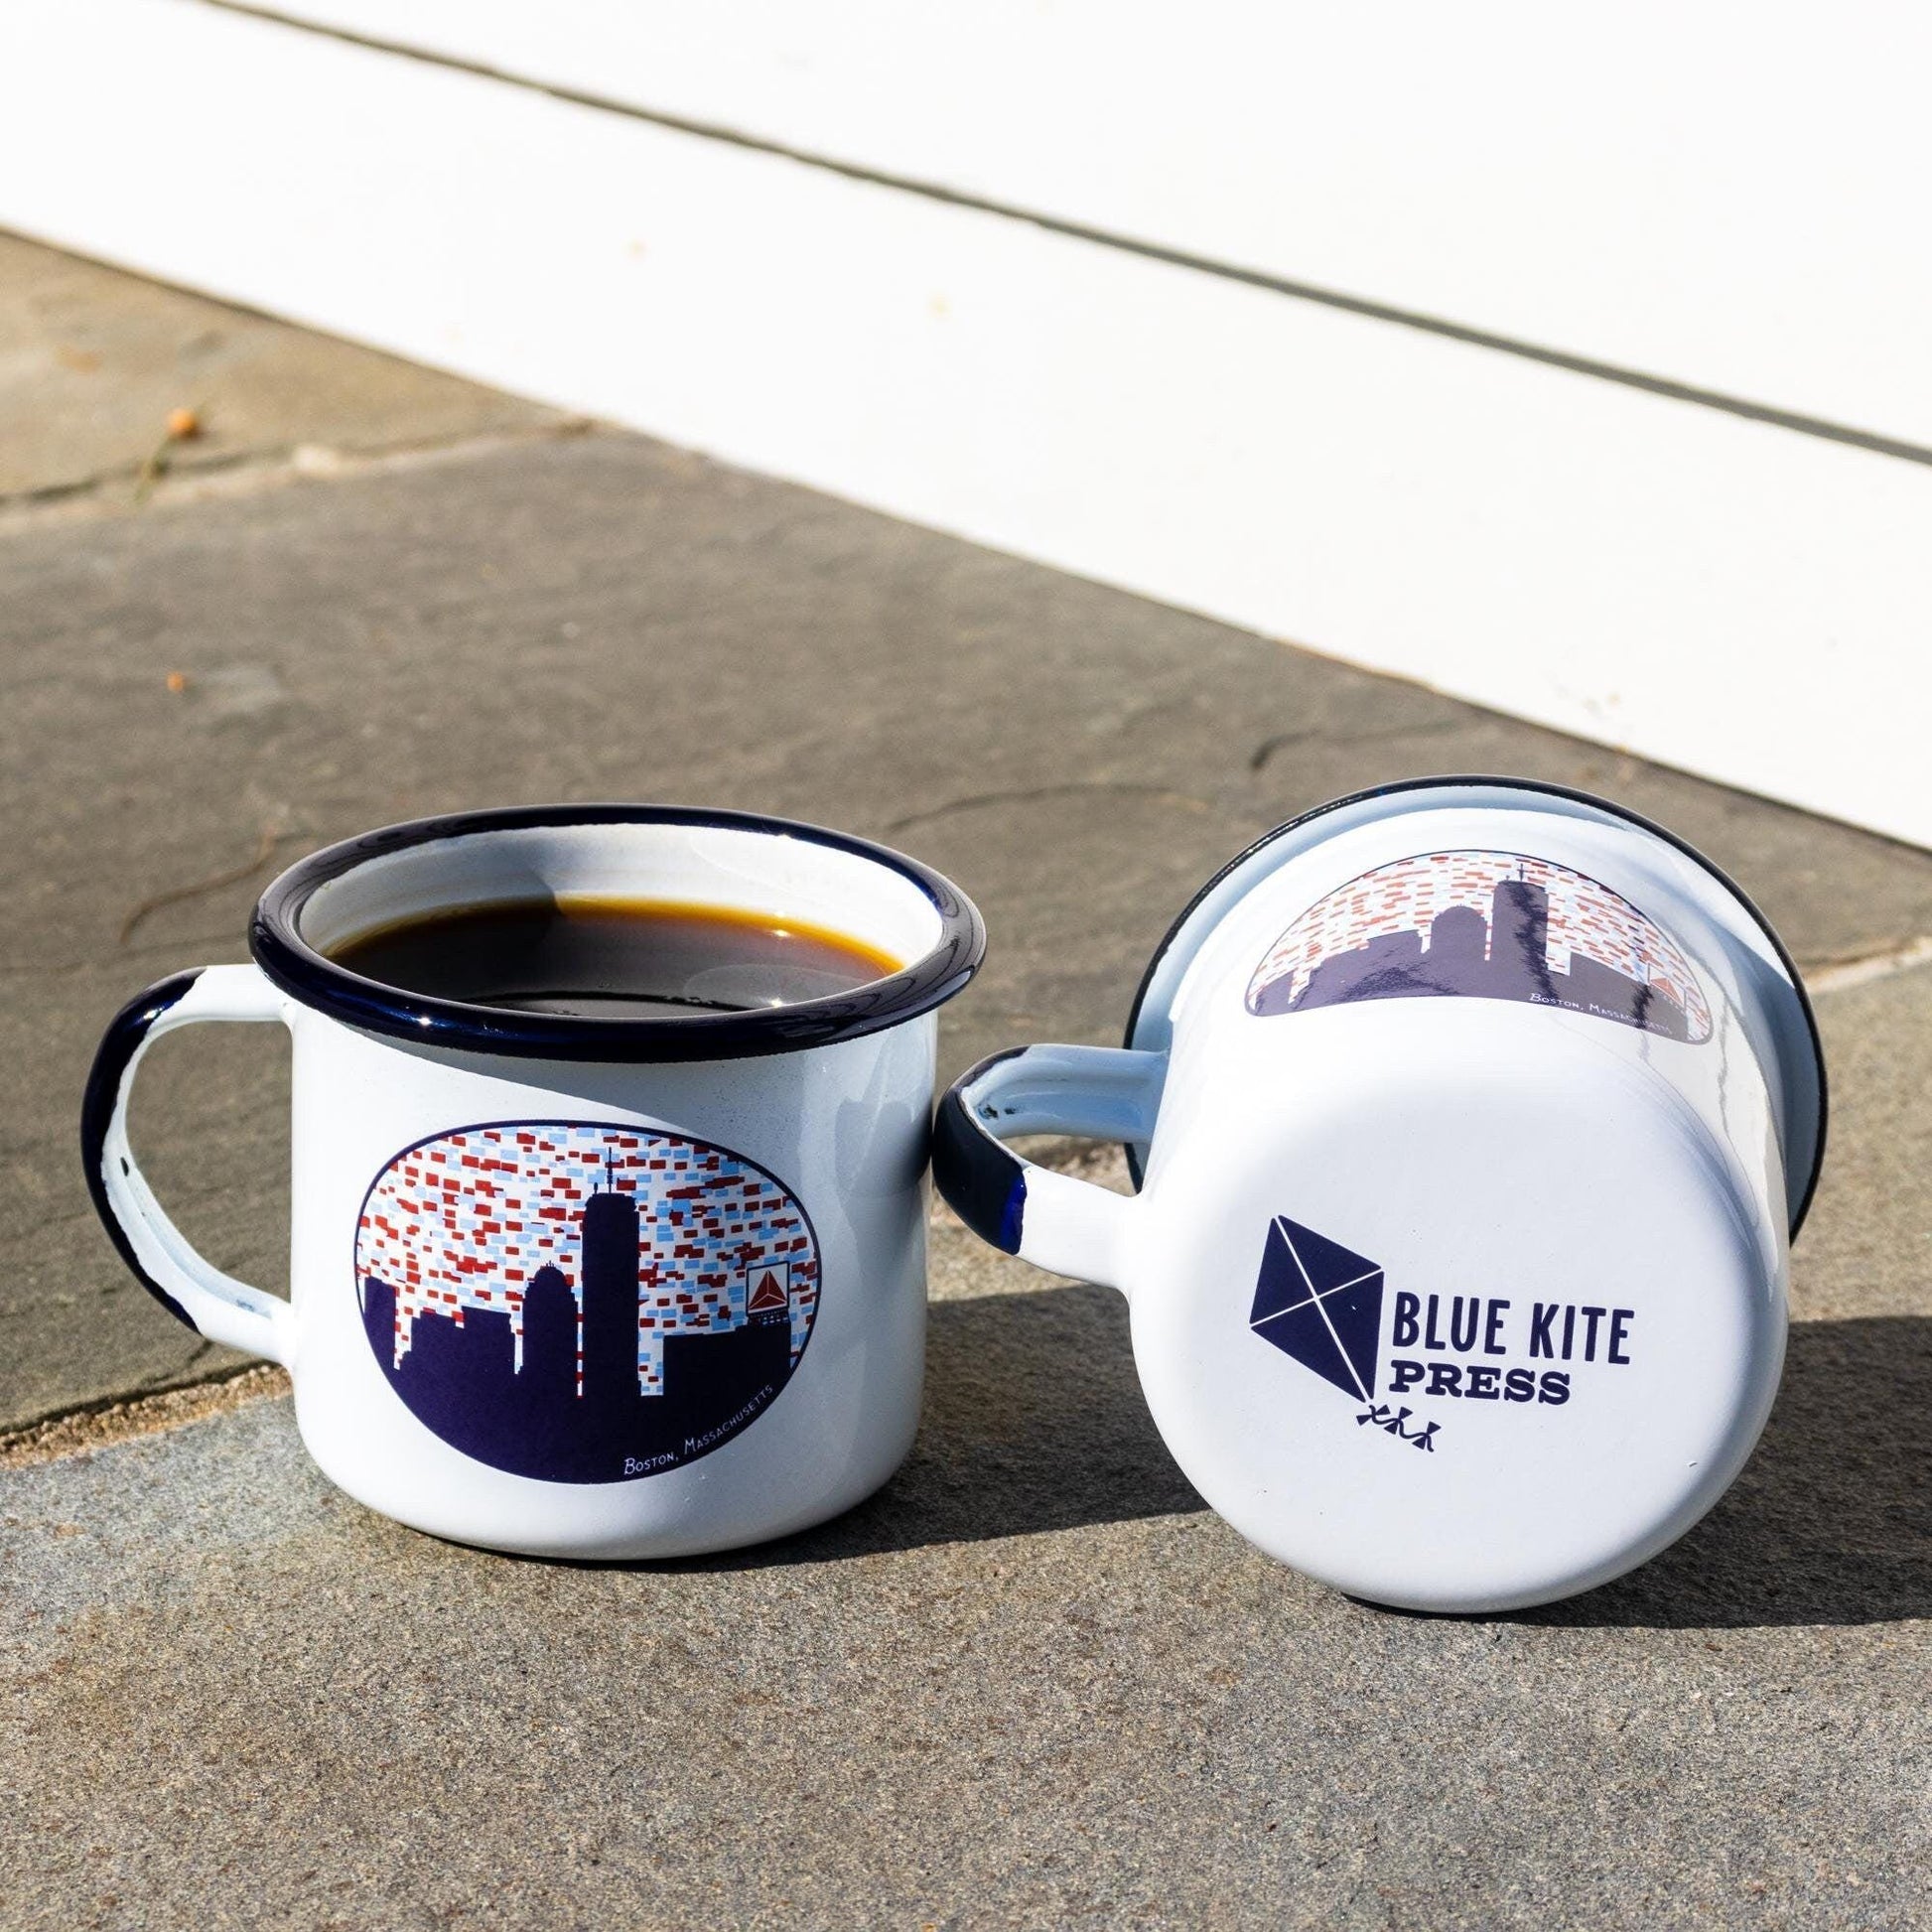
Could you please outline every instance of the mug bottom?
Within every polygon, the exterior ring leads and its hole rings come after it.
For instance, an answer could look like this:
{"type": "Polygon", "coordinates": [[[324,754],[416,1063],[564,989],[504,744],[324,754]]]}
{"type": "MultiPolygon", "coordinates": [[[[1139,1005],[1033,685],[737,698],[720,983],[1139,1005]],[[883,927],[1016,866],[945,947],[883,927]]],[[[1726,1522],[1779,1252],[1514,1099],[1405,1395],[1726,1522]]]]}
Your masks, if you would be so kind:
{"type": "Polygon", "coordinates": [[[889,1467],[854,1488],[793,1510],[759,1527],[642,1534],[567,1543],[541,1535],[495,1534],[470,1527],[455,1527],[440,1513],[413,1511],[404,1506],[372,1500],[340,1481],[335,1484],[364,1508],[442,1542],[497,1554],[551,1562],[613,1564],[678,1560],[749,1548],[779,1541],[838,1518],[876,1494],[897,1472],[910,1449],[910,1442],[889,1467]]]}
{"type": "MultiPolygon", "coordinates": [[[[552,1483],[511,1475],[467,1458],[439,1443],[410,1459],[370,1454],[367,1442],[318,1441],[304,1428],[304,1447],[320,1470],[343,1492],[375,1513],[444,1541],[508,1555],[562,1562],[621,1563],[692,1558],[768,1543],[817,1526],[852,1509],[882,1488],[905,1461],[916,1434],[920,1391],[915,1383],[890,1427],[867,1428],[865,1449],[829,1442],[830,1430],[803,1444],[788,1430],[780,1440],[758,1441],[759,1426],[699,1460],[637,1479],[598,1484],[552,1483]]],[[[760,1422],[767,1427],[785,1420],[775,1412],[760,1422]]]]}

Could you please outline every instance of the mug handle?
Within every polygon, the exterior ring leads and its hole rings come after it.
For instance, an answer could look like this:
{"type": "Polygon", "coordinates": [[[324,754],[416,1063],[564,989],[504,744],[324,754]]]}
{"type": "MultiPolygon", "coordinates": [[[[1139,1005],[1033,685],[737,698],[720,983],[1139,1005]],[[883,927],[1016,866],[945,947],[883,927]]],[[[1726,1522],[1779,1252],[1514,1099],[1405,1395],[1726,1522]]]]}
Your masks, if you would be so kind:
{"type": "Polygon", "coordinates": [[[158,1203],[131,1155],[124,1118],[135,1072],[151,1040],[182,1026],[218,1021],[289,1024],[287,1000],[252,964],[202,968],[159,981],[126,1005],[107,1028],[89,1073],[82,1110],[81,1143],[87,1182],[96,1211],[120,1254],[151,1294],[175,1316],[207,1338],[288,1365],[292,1311],[286,1300],[262,1293],[222,1273],[197,1254],[158,1203]]]}
{"type": "Polygon", "coordinates": [[[1018,1048],[986,1058],[953,1083],[940,1101],[934,1124],[932,1166],[937,1189],[968,1227],[992,1245],[1049,1271],[1126,1291],[1132,1225],[1140,1200],[1023,1160],[1002,1143],[1010,1136],[1043,1133],[1142,1143],[1152,1135],[1167,1063],[1166,1054],[1123,1048],[1049,1044],[1018,1048]]]}

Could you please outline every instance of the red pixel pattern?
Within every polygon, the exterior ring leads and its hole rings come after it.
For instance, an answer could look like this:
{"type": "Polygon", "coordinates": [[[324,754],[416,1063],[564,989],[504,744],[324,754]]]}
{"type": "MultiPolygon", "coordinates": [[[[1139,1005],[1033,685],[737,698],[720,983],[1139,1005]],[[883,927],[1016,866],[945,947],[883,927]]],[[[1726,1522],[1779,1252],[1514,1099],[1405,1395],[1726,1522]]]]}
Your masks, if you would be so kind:
{"type": "Polygon", "coordinates": [[[744,1324],[755,1301],[762,1313],[787,1304],[794,1365],[812,1328],[820,1287],[818,1256],[803,1211],[779,1182],[722,1150],[674,1136],[587,1124],[536,1123],[473,1129],[419,1145],[393,1160],[370,1190],[357,1226],[356,1280],[375,1275],[396,1291],[396,1362],[407,1352],[415,1316],[427,1311],[462,1320],[465,1308],[508,1310],[520,1359],[524,1286],[545,1266],[557,1267],[581,1305],[580,1222],[592,1194],[610,1190],[633,1196],[639,1211],[639,1377],[646,1395],[663,1389],[663,1341],[674,1332],[716,1332],[744,1324]]]}
{"type": "Polygon", "coordinates": [[[1376,868],[1321,898],[1284,931],[1261,962],[1247,990],[1250,1005],[1285,979],[1291,981],[1290,999],[1299,995],[1314,970],[1329,955],[1354,951],[1371,938],[1408,929],[1427,934],[1436,915],[1453,905],[1469,906],[1488,918],[1495,887],[1506,879],[1523,879],[1542,887],[1549,897],[1548,961],[1551,971],[1568,973],[1573,952],[1650,984],[1677,1004],[1689,1018],[1694,1040],[1711,1036],[1710,1007],[1685,956],[1658,926],[1620,896],[1586,876],[1556,864],[1508,853],[1462,851],[1419,855],[1376,868]]]}

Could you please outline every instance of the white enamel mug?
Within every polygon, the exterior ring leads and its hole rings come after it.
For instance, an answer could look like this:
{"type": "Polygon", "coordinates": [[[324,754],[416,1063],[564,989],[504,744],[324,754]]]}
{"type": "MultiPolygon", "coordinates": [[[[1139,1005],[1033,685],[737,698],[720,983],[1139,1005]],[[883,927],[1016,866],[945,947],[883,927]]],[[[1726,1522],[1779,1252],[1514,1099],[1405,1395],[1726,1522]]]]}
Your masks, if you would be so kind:
{"type": "Polygon", "coordinates": [[[204,1334],[289,1367],[300,1435],[319,1466],[350,1496],[405,1523],[465,1543],[551,1557],[643,1559],[718,1550],[793,1532],[845,1509],[882,1484],[910,1449],[921,1395],[925,1307],[923,1195],[938,1007],[964,986],[982,959],[985,930],[972,903],[934,872],[883,847],[806,825],[724,812],[621,805],[525,808],[425,820],[380,831],[308,857],[268,888],[251,922],[252,965],[214,966],[160,982],[121,1012],[104,1037],[85,1096],[82,1148],[95,1204],[124,1258],[166,1308],[204,1334]],[[515,1012],[407,993],[349,972],[329,955],[372,930],[460,907],[616,896],[775,915],[845,934],[904,965],[858,989],[778,1007],[649,1019],[515,1012]],[[280,1022],[293,1038],[292,1263],[288,1302],[225,1277],[195,1254],[155,1200],[129,1151],[124,1110],[142,1053],[164,1032],[207,1021],[280,1022]]]}
{"type": "Polygon", "coordinates": [[[1115,1286],[1129,1297],[1136,1363],[1157,1426],[1203,1498],[1263,1550],[1336,1587],[1379,1602],[1438,1611],[1495,1611],[1564,1597],[1614,1578],[1667,1546],[1712,1507],[1750,1453],[1776,1391],[1785,1340],[1787,1253],[1822,1159],[1825,1090],[1818,1036],[1795,969],[1771,929],[1717,869],[1660,829],[1588,796],[1519,781],[1449,777],[1342,799],[1270,834],[1204,888],[1152,960],[1122,1048],[1032,1046],[982,1062],[941,1100],[933,1155],[940,1191],[985,1239],[1050,1270],[1115,1286]],[[1002,1141],[1038,1132],[1123,1140],[1141,1189],[1127,1197],[1019,1160],[1002,1141]]]}

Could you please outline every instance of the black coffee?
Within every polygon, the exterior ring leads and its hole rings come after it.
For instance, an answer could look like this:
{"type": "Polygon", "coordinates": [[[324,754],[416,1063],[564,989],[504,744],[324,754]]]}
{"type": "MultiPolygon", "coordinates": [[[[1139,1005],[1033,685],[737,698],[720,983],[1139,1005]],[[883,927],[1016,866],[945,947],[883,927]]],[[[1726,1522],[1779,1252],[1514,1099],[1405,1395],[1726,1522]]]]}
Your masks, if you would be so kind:
{"type": "Polygon", "coordinates": [[[560,900],[519,900],[459,909],[381,928],[335,949],[330,957],[352,972],[408,992],[499,1008],[559,1015],[638,1018],[742,1011],[788,1005],[850,990],[897,971],[902,962],[843,933],[767,914],[678,902],[573,896],[560,900]]]}

